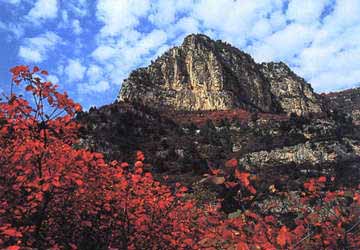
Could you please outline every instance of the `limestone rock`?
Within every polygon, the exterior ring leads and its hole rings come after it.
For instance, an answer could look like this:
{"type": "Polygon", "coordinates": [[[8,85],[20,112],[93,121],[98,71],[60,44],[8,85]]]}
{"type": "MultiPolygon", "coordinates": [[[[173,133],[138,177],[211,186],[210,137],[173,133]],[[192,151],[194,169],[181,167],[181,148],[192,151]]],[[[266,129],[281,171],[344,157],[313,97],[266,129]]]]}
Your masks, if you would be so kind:
{"type": "Polygon", "coordinates": [[[360,147],[357,141],[346,140],[341,143],[339,141],[327,142],[328,141],[320,142],[309,142],[302,144],[280,148],[269,151],[265,151],[253,152],[242,157],[239,162],[247,166],[265,167],[270,166],[288,166],[292,164],[297,166],[308,165],[312,166],[324,164],[334,164],[334,162],[357,160],[360,156],[360,147]]]}
{"type": "Polygon", "coordinates": [[[318,96],[313,91],[312,87],[301,78],[294,73],[287,65],[282,62],[276,63],[270,62],[272,63],[261,63],[261,70],[264,76],[270,84],[272,93],[276,98],[280,105],[283,110],[288,113],[294,112],[298,115],[301,115],[309,113],[317,113],[322,111],[318,96]]]}
{"type": "Polygon", "coordinates": [[[123,83],[122,88],[118,96],[118,101],[134,102],[156,107],[167,107],[177,110],[226,110],[236,108],[242,108],[266,112],[294,112],[300,114],[321,111],[316,94],[314,94],[311,88],[304,80],[297,76],[282,64],[257,64],[249,55],[230,45],[221,41],[214,41],[204,35],[188,35],[181,46],[172,48],[154,62],[150,66],[133,71],[123,83]]]}

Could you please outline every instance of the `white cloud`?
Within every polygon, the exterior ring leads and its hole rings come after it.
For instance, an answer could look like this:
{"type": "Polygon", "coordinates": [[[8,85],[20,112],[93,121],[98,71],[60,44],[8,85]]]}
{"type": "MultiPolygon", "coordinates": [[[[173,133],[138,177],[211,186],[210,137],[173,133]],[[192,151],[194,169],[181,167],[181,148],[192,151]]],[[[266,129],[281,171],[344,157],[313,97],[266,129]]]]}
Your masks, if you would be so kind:
{"type": "Polygon", "coordinates": [[[3,30],[9,33],[12,38],[18,39],[24,35],[24,31],[25,32],[22,24],[13,23],[9,23],[7,24],[3,22],[0,21],[0,30],[3,30]]]}
{"type": "Polygon", "coordinates": [[[203,28],[215,30],[217,35],[216,39],[220,38],[240,47],[245,46],[247,38],[249,38],[249,34],[252,30],[254,24],[259,20],[268,16],[274,11],[282,8],[282,2],[278,1],[262,0],[264,1],[244,0],[240,1],[218,0],[199,0],[194,6],[192,17],[196,18],[203,24],[203,28]]]}
{"type": "Polygon", "coordinates": [[[73,30],[76,35],[78,35],[82,33],[82,28],[80,24],[80,21],[76,19],[74,21],[73,19],[72,26],[73,30]]]}
{"type": "Polygon", "coordinates": [[[56,75],[48,75],[47,77],[47,81],[49,81],[53,83],[54,84],[58,84],[60,80],[59,79],[56,75]]]}
{"type": "Polygon", "coordinates": [[[92,56],[97,60],[101,62],[105,61],[111,58],[116,55],[117,52],[115,48],[109,46],[101,45],[93,51],[92,56]]]}
{"type": "Polygon", "coordinates": [[[251,32],[251,36],[254,38],[259,39],[265,38],[263,37],[270,35],[272,31],[272,27],[271,24],[268,19],[262,18],[263,19],[259,19],[254,25],[251,32]]]}
{"type": "Polygon", "coordinates": [[[92,57],[103,66],[102,69],[106,74],[111,82],[115,84],[121,84],[122,80],[129,74],[129,71],[144,65],[150,61],[150,59],[155,57],[160,49],[164,49],[168,36],[163,30],[156,29],[151,32],[140,37],[136,33],[132,36],[122,36],[121,38],[102,41],[100,41],[100,45],[92,53],[92,57]],[[127,40],[131,38],[131,41],[127,40]]]}
{"type": "Polygon", "coordinates": [[[103,75],[102,70],[99,66],[93,64],[92,66],[91,64],[87,70],[86,75],[89,79],[90,81],[95,82],[99,80],[103,75]]]}
{"type": "Polygon", "coordinates": [[[70,11],[76,16],[78,17],[82,17],[86,16],[89,12],[88,0],[67,0],[65,4],[66,4],[66,8],[70,11]]]}
{"type": "Polygon", "coordinates": [[[356,0],[338,0],[335,5],[333,13],[325,18],[324,23],[325,23],[324,27],[331,28],[328,26],[331,26],[334,32],[338,32],[345,27],[351,26],[354,25],[359,25],[360,19],[360,1],[356,0]]]}
{"type": "Polygon", "coordinates": [[[170,28],[170,32],[172,32],[172,35],[175,36],[176,34],[181,32],[183,34],[197,33],[200,31],[199,24],[198,20],[192,17],[184,17],[180,19],[171,27],[170,28]]]}
{"type": "Polygon", "coordinates": [[[174,23],[178,21],[177,18],[177,14],[182,13],[190,13],[192,10],[194,4],[194,0],[184,0],[180,1],[176,0],[160,0],[156,1],[153,1],[151,7],[150,13],[151,11],[151,13],[148,18],[151,22],[159,28],[165,28],[174,23]]]}
{"type": "Polygon", "coordinates": [[[104,27],[101,30],[102,35],[107,36],[107,35],[112,36],[119,35],[123,31],[134,27],[139,24],[139,18],[147,13],[150,7],[150,0],[99,0],[97,4],[97,18],[104,23],[104,27]]]}
{"type": "Polygon", "coordinates": [[[260,42],[255,44],[250,50],[251,53],[257,61],[286,60],[290,63],[294,57],[310,44],[312,40],[314,35],[317,31],[315,27],[310,26],[306,26],[298,24],[290,24],[284,29],[274,33],[265,38],[260,42]]]}
{"type": "Polygon", "coordinates": [[[61,43],[61,39],[59,36],[52,32],[46,32],[46,33],[37,37],[27,38],[25,38],[21,46],[20,45],[18,56],[27,62],[33,62],[37,63],[46,60],[48,56],[48,52],[49,52],[54,49],[57,44],[61,43]]]}
{"type": "Polygon", "coordinates": [[[111,88],[108,82],[108,81],[100,81],[94,84],[79,84],[78,87],[78,91],[83,94],[85,94],[93,92],[104,92],[111,88]]]}
{"type": "Polygon", "coordinates": [[[37,23],[47,19],[52,19],[57,17],[58,8],[58,4],[57,0],[37,0],[34,6],[29,12],[26,18],[32,22],[37,23]]]}
{"type": "Polygon", "coordinates": [[[155,6],[153,7],[154,11],[155,12],[150,15],[149,14],[149,19],[151,22],[159,27],[161,27],[169,25],[175,21],[176,10],[175,7],[175,2],[171,0],[159,0],[154,4],[155,6]]]}
{"type": "Polygon", "coordinates": [[[69,16],[67,11],[66,10],[62,10],[61,15],[62,21],[65,25],[66,24],[69,22],[69,16]]]}
{"type": "Polygon", "coordinates": [[[64,73],[66,74],[68,79],[70,82],[75,81],[83,80],[86,69],[86,67],[82,65],[79,59],[69,59],[67,65],[64,69],[64,73]]]}
{"type": "Polygon", "coordinates": [[[287,11],[287,17],[289,20],[293,20],[302,23],[309,23],[318,22],[321,14],[326,5],[329,1],[327,0],[291,0],[289,3],[287,11]]]}
{"type": "Polygon", "coordinates": [[[19,55],[21,58],[27,62],[33,62],[37,63],[43,61],[44,59],[42,54],[37,50],[32,50],[31,48],[27,47],[25,47],[21,46],[19,50],[19,55]]]}

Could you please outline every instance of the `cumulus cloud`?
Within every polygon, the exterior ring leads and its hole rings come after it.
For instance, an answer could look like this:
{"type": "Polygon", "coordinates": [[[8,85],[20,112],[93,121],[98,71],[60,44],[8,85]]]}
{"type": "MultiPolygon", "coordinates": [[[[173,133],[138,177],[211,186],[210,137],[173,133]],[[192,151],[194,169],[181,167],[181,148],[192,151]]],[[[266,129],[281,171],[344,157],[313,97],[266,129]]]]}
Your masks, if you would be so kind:
{"type": "Polygon", "coordinates": [[[168,36],[163,30],[156,29],[145,35],[141,36],[136,33],[129,36],[122,36],[121,38],[113,40],[107,40],[101,41],[98,47],[92,52],[92,56],[96,61],[104,66],[103,68],[108,74],[112,82],[118,84],[126,77],[130,70],[140,66],[155,56],[159,48],[163,47],[167,40],[168,36]]]}
{"type": "Polygon", "coordinates": [[[83,79],[86,71],[86,67],[82,65],[79,59],[69,59],[67,65],[64,69],[64,73],[66,74],[68,79],[70,82],[75,81],[79,81],[83,79]]]}
{"type": "Polygon", "coordinates": [[[326,0],[315,0],[317,1],[309,0],[291,0],[289,3],[288,8],[286,13],[288,19],[294,21],[302,23],[309,23],[318,22],[321,15],[328,1],[326,0]]]}
{"type": "Polygon", "coordinates": [[[41,62],[47,59],[48,57],[48,53],[52,50],[54,49],[57,44],[61,43],[61,39],[58,35],[53,32],[46,32],[46,33],[36,37],[29,38],[25,38],[21,46],[20,46],[18,54],[20,58],[27,62],[34,62],[36,63],[41,62]]]}
{"type": "Polygon", "coordinates": [[[82,28],[80,24],[80,21],[77,19],[76,19],[72,21],[72,25],[73,31],[76,35],[78,35],[82,33],[82,28]]]}
{"type": "Polygon", "coordinates": [[[159,1],[152,2],[150,13],[148,17],[149,21],[153,23],[155,25],[160,28],[164,28],[170,25],[176,21],[177,21],[176,17],[179,13],[183,13],[191,10],[191,5],[192,7],[193,1],[191,0],[185,0],[181,1],[173,0],[157,0],[159,1]]]}
{"type": "Polygon", "coordinates": [[[130,29],[139,24],[139,17],[140,17],[146,14],[150,7],[150,1],[148,0],[99,0],[97,6],[97,18],[104,23],[101,33],[106,36],[107,35],[112,35],[110,36],[118,35],[126,29],[130,29]]]}
{"type": "Polygon", "coordinates": [[[314,35],[317,31],[315,27],[300,25],[302,24],[290,24],[283,29],[268,36],[263,38],[259,43],[254,45],[252,49],[253,54],[254,58],[258,61],[269,61],[274,60],[276,61],[288,59],[290,61],[300,52],[310,44],[314,35]]]}
{"type": "Polygon", "coordinates": [[[59,76],[53,75],[48,75],[46,79],[48,81],[52,82],[54,84],[58,84],[60,81],[58,77],[59,76]]]}
{"type": "Polygon", "coordinates": [[[99,80],[103,75],[103,69],[98,66],[94,64],[93,64],[89,66],[87,70],[86,75],[90,81],[94,82],[99,80]]]}
{"type": "Polygon", "coordinates": [[[79,92],[83,93],[84,94],[90,93],[92,92],[99,93],[107,91],[109,88],[110,90],[110,84],[106,81],[103,80],[93,84],[79,84],[78,87],[79,92]]]}
{"type": "Polygon", "coordinates": [[[18,39],[24,35],[24,31],[25,32],[22,24],[10,23],[5,23],[0,21],[0,30],[2,30],[8,33],[8,34],[11,38],[18,39]]]}
{"type": "Polygon", "coordinates": [[[57,0],[37,0],[35,3],[34,7],[30,10],[27,16],[27,19],[35,23],[43,21],[47,19],[52,19],[57,17],[58,8],[58,4],[57,0]]]}
{"type": "Polygon", "coordinates": [[[67,0],[66,3],[66,8],[70,11],[76,16],[79,17],[83,17],[87,15],[89,11],[89,5],[88,0],[67,0]]]}
{"type": "Polygon", "coordinates": [[[113,57],[114,56],[118,56],[116,55],[117,51],[116,48],[114,48],[108,45],[101,45],[95,49],[92,53],[92,56],[98,61],[103,62],[113,57]]]}

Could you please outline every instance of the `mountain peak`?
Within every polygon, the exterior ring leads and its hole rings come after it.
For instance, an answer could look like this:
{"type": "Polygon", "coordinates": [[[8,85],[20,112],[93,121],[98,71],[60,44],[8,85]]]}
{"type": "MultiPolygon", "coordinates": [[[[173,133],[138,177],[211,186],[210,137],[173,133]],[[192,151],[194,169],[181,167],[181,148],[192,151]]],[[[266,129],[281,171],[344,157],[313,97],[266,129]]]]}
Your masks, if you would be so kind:
{"type": "Polygon", "coordinates": [[[183,41],[183,46],[186,46],[188,44],[195,44],[201,42],[206,43],[206,42],[210,43],[214,41],[212,39],[207,36],[203,34],[190,34],[186,36],[183,41]]]}
{"type": "Polygon", "coordinates": [[[234,47],[222,42],[213,40],[202,34],[191,34],[186,36],[181,46],[172,48],[150,65],[132,72],[124,82],[118,97],[118,101],[137,102],[154,107],[167,107],[178,110],[226,110],[236,108],[243,108],[249,110],[256,110],[264,112],[294,112],[298,114],[321,111],[318,97],[313,91],[310,85],[294,73],[283,62],[257,64],[249,55],[234,47]]]}

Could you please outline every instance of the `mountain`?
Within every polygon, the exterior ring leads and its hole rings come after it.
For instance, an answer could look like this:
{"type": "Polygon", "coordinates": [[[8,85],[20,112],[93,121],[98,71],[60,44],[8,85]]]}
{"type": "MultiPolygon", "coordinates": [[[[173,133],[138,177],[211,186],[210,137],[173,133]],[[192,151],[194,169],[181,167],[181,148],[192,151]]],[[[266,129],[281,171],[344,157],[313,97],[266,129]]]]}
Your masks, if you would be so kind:
{"type": "Polygon", "coordinates": [[[254,111],[278,113],[283,112],[301,114],[322,112],[320,97],[312,91],[311,86],[293,72],[283,63],[269,63],[257,64],[249,55],[230,45],[221,41],[214,41],[204,35],[192,35],[186,37],[181,46],[170,49],[147,67],[133,71],[127,79],[123,82],[121,90],[118,96],[118,101],[137,102],[154,107],[166,107],[177,110],[227,110],[237,108],[241,108],[254,111]]]}
{"type": "Polygon", "coordinates": [[[213,187],[211,182],[203,181],[203,175],[208,173],[213,168],[221,168],[228,159],[234,158],[238,160],[240,169],[258,177],[253,181],[256,188],[266,195],[257,196],[255,204],[264,214],[274,209],[279,213],[287,213],[286,201],[281,195],[281,191],[292,192],[297,196],[303,184],[309,177],[326,176],[336,176],[336,185],[343,184],[357,186],[360,182],[360,124],[357,119],[360,105],[360,90],[356,89],[343,92],[317,95],[305,80],[298,76],[283,63],[266,63],[258,64],[247,54],[221,41],[214,41],[203,35],[191,35],[186,37],[182,45],[171,49],[148,66],[133,71],[124,82],[116,103],[93,109],[79,115],[78,119],[82,124],[80,146],[96,151],[103,152],[107,158],[121,161],[134,159],[134,152],[141,149],[147,157],[145,161],[146,170],[153,172],[159,180],[168,175],[167,182],[180,182],[188,186],[199,200],[209,200],[219,197],[224,198],[225,207],[229,213],[236,210],[233,194],[224,193],[213,187]],[[275,184],[279,193],[268,193],[268,187],[275,184]],[[279,202],[275,205],[268,205],[273,201],[279,202]]]}

